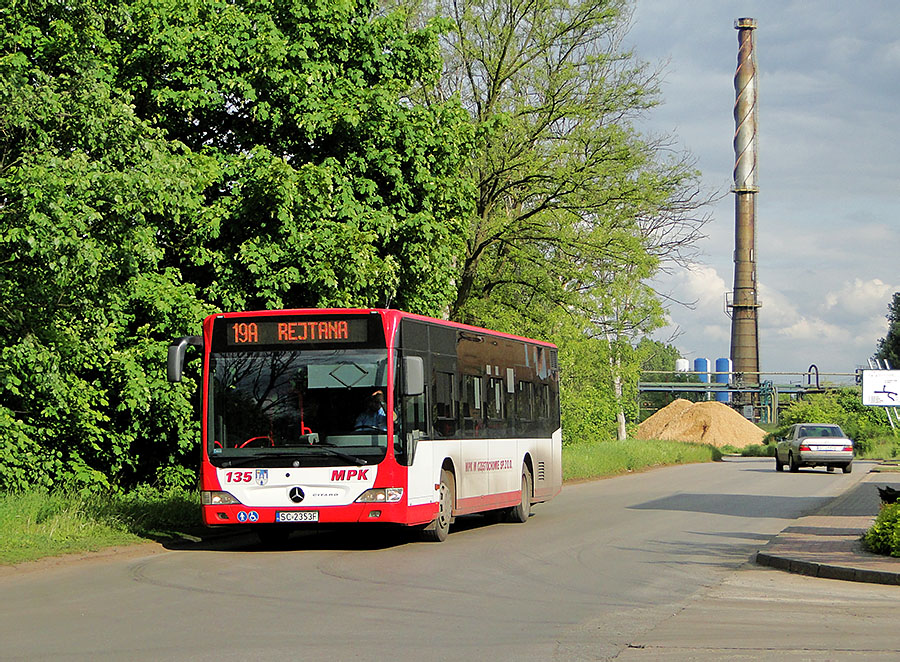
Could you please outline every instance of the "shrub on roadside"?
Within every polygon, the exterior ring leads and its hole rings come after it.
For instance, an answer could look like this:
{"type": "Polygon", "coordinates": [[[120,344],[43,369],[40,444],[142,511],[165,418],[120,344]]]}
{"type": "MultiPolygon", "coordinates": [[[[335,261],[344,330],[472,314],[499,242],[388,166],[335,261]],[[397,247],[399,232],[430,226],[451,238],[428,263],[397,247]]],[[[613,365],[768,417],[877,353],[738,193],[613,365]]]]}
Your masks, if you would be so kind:
{"type": "Polygon", "coordinates": [[[806,395],[803,399],[792,402],[781,412],[781,427],[766,437],[766,444],[785,435],[789,427],[794,423],[809,422],[839,424],[846,435],[854,440],[857,456],[865,456],[874,440],[879,437],[892,436],[893,432],[885,415],[881,408],[863,406],[859,387],[832,389],[823,393],[806,395]]]}
{"type": "Polygon", "coordinates": [[[741,456],[746,457],[775,457],[775,445],[762,443],[763,444],[751,444],[741,449],[740,452],[741,456]]]}
{"type": "Polygon", "coordinates": [[[900,504],[891,504],[882,507],[873,525],[864,536],[864,544],[871,552],[900,558],[900,504]]]}

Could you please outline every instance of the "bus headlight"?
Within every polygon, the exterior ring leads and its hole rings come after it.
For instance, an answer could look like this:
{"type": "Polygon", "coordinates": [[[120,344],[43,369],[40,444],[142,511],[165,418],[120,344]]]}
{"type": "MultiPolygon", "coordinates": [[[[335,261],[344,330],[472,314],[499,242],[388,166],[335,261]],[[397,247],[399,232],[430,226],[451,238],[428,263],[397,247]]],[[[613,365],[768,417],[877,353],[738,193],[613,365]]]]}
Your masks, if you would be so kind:
{"type": "Polygon", "coordinates": [[[368,490],[357,498],[355,502],[366,503],[395,503],[401,501],[403,494],[403,488],[395,487],[379,488],[368,490]]]}
{"type": "Polygon", "coordinates": [[[217,506],[228,505],[236,505],[242,503],[228,492],[220,491],[201,491],[201,501],[202,505],[213,505],[217,506]]]}

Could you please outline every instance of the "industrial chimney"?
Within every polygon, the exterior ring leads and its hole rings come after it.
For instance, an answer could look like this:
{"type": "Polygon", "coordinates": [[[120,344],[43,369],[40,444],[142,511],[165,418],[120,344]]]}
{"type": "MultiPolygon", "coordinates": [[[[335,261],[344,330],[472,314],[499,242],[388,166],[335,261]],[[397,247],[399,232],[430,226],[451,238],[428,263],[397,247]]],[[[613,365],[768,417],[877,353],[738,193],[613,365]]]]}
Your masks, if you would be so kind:
{"type": "MultiPolygon", "coordinates": [[[[741,374],[744,384],[759,384],[759,364],[757,311],[760,306],[757,295],[755,221],[756,211],[758,142],[757,111],[757,72],[755,52],[755,38],[756,20],[752,18],[740,18],[735,21],[739,46],[737,68],[734,80],[736,98],[734,107],[735,129],[734,141],[735,161],[734,172],[735,222],[734,281],[733,291],[725,297],[732,321],[730,354],[736,378],[741,374]]],[[[735,401],[750,404],[756,399],[735,397],[735,401]]]]}

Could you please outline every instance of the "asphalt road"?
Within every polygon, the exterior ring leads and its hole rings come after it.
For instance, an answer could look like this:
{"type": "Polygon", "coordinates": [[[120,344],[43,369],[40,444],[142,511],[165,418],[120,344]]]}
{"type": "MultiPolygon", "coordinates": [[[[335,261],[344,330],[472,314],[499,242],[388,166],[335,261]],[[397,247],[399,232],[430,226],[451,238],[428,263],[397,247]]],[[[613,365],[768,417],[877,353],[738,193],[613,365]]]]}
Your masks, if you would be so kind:
{"type": "Polygon", "coordinates": [[[771,460],[740,459],[721,463],[673,467],[607,480],[566,486],[559,498],[538,506],[527,524],[491,524],[482,518],[461,519],[444,544],[419,543],[365,529],[350,529],[294,538],[286,549],[272,550],[250,544],[194,546],[57,566],[0,576],[0,660],[251,660],[533,660],[844,659],[898,659],[900,651],[896,625],[900,611],[900,587],[860,585],[797,576],[753,565],[752,556],[776,533],[858,482],[866,468],[858,462],[852,475],[815,470],[776,474],[771,460]]]}

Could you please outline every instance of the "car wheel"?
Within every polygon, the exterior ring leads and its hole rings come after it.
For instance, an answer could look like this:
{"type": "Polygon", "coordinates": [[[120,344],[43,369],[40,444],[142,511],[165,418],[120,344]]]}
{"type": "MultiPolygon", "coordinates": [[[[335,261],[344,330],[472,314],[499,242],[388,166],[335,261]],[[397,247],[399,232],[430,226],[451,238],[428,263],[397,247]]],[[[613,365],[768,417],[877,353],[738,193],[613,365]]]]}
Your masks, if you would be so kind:
{"type": "Polygon", "coordinates": [[[788,458],[790,471],[795,473],[799,471],[799,464],[794,457],[793,453],[790,453],[788,458]]]}
{"type": "Polygon", "coordinates": [[[776,450],[775,459],[775,467],[776,471],[781,472],[784,470],[784,463],[780,460],[776,450]]]}
{"type": "Polygon", "coordinates": [[[835,468],[834,466],[827,466],[826,468],[827,472],[834,472],[835,468]]]}
{"type": "Polygon", "coordinates": [[[843,472],[843,473],[847,474],[851,473],[852,469],[852,463],[847,463],[841,467],[843,472]]]}

